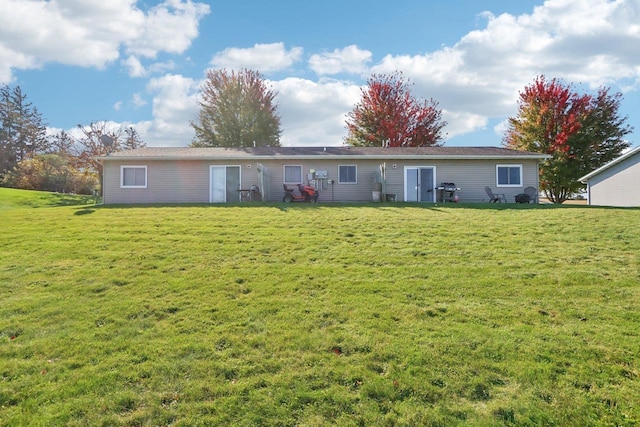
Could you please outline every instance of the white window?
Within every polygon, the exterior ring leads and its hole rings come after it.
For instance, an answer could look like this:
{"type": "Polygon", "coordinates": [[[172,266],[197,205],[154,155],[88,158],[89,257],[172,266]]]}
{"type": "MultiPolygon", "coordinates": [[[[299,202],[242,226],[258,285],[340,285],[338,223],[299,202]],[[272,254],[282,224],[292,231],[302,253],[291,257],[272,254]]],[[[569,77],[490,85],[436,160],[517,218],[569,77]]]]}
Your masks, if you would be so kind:
{"type": "Polygon", "coordinates": [[[522,187],[522,165],[496,165],[497,187],[522,187]]]}
{"type": "Polygon", "coordinates": [[[302,177],[302,165],[284,165],[284,184],[299,184],[303,182],[302,177]]]}
{"type": "Polygon", "coordinates": [[[147,166],[121,166],[121,188],[147,188],[147,166]]]}
{"type": "Polygon", "coordinates": [[[357,184],[357,169],[356,165],[339,165],[339,183],[344,184],[357,184]]]}

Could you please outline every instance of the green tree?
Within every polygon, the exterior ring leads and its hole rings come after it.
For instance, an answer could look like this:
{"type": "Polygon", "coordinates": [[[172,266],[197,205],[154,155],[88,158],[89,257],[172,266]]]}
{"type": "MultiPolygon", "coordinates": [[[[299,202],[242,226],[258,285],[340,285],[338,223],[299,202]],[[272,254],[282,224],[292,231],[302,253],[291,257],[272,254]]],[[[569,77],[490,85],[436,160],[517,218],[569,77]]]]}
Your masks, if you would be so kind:
{"type": "Polygon", "coordinates": [[[191,146],[196,147],[240,147],[265,146],[280,146],[280,120],[274,100],[277,93],[268,88],[260,73],[256,71],[243,69],[238,72],[223,70],[208,70],[206,82],[202,86],[199,117],[198,121],[190,123],[195,131],[195,136],[191,146]]]}
{"type": "Polygon", "coordinates": [[[442,111],[438,108],[438,104],[434,99],[420,101],[411,94],[408,80],[404,79],[400,72],[389,75],[372,75],[367,82],[367,87],[362,89],[362,96],[360,101],[348,115],[346,123],[348,134],[345,140],[346,144],[354,146],[412,147],[441,145],[443,137],[442,130],[447,123],[442,120],[442,111]]]}
{"type": "Polygon", "coordinates": [[[47,149],[48,141],[46,137],[46,127],[38,110],[29,102],[19,86],[12,88],[4,84],[0,89],[0,177],[13,168],[21,161],[32,155],[45,152],[47,149]]]}
{"type": "Polygon", "coordinates": [[[571,85],[566,85],[556,79],[549,81],[542,75],[520,93],[517,116],[509,119],[509,126],[503,138],[503,143],[506,147],[549,154],[553,157],[540,163],[540,187],[552,203],[561,203],[585,187],[577,180],[582,176],[619,156],[630,144],[623,138],[634,130],[625,123],[628,118],[619,116],[619,109],[622,98],[620,93],[610,94],[610,88],[600,88],[596,95],[580,94],[576,93],[571,85]]]}

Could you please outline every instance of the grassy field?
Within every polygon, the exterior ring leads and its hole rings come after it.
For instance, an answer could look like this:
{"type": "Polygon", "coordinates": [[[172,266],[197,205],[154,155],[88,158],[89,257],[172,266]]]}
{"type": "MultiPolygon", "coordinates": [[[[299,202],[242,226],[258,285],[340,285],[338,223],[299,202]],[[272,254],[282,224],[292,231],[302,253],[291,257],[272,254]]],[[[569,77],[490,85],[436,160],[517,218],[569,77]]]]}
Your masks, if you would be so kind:
{"type": "Polygon", "coordinates": [[[111,207],[57,202],[6,202],[6,189],[0,191],[0,425],[135,426],[172,425],[236,425],[321,426],[326,425],[631,426],[640,424],[640,210],[522,205],[276,205],[111,207]]]}
{"type": "Polygon", "coordinates": [[[34,191],[26,191],[0,187],[0,211],[19,208],[36,208],[62,206],[74,206],[86,204],[96,204],[97,198],[87,196],[34,191]]]}

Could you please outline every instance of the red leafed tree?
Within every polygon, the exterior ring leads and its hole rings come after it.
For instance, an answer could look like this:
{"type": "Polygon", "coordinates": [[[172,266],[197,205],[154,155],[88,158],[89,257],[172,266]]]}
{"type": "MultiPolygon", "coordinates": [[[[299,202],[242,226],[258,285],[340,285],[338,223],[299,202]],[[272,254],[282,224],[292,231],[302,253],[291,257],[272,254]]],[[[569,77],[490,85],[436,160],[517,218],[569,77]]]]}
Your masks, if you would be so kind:
{"type": "Polygon", "coordinates": [[[504,139],[506,144],[513,147],[551,154],[558,152],[565,153],[569,151],[569,138],[580,130],[582,119],[586,113],[590,100],[588,95],[580,95],[573,93],[570,87],[564,85],[555,79],[548,82],[544,76],[540,76],[520,94],[517,118],[509,118],[509,127],[504,139]]]}
{"type": "Polygon", "coordinates": [[[578,178],[617,157],[630,144],[622,138],[633,130],[625,124],[626,118],[619,118],[618,111],[622,94],[610,95],[607,88],[601,88],[596,96],[575,93],[571,85],[566,85],[556,79],[548,80],[543,76],[539,76],[520,93],[517,116],[509,119],[509,126],[502,141],[507,147],[548,154],[553,157],[542,162],[540,166],[540,187],[552,202],[561,203],[584,187],[578,180],[578,178]]]}
{"type": "Polygon", "coordinates": [[[362,99],[348,115],[346,125],[349,132],[344,143],[354,146],[411,147],[440,145],[443,138],[442,130],[446,124],[442,119],[442,112],[438,107],[438,103],[432,99],[421,101],[414,98],[410,92],[408,82],[400,72],[389,75],[373,75],[369,78],[367,87],[362,89],[362,99]]]}

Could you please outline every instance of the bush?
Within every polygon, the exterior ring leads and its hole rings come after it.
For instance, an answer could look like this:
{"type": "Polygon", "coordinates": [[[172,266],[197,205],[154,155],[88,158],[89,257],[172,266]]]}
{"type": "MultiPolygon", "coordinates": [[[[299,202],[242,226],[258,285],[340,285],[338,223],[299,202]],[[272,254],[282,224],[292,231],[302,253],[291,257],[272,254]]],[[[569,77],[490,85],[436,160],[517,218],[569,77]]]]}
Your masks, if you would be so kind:
{"type": "Polygon", "coordinates": [[[86,194],[93,194],[98,184],[95,174],[85,171],[80,171],[74,168],[69,157],[56,154],[43,154],[22,161],[14,168],[5,175],[1,185],[21,189],[47,191],[63,193],[86,194]]]}

